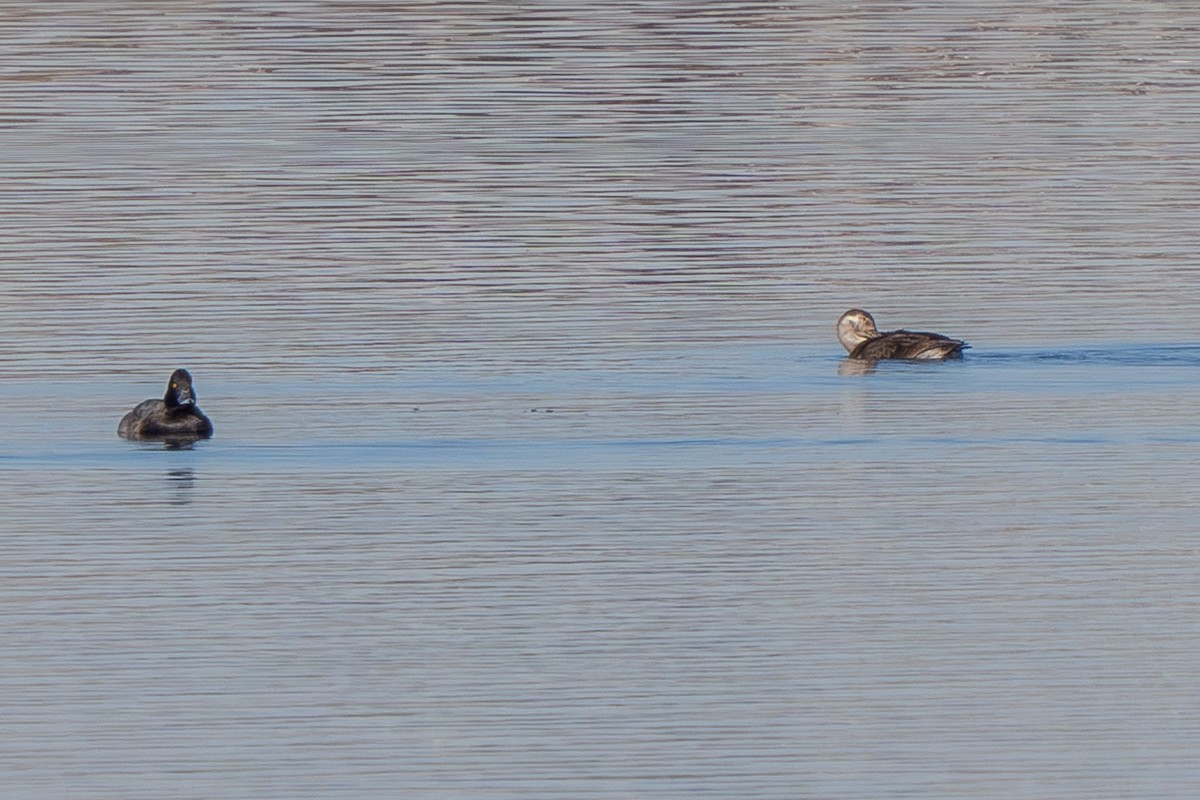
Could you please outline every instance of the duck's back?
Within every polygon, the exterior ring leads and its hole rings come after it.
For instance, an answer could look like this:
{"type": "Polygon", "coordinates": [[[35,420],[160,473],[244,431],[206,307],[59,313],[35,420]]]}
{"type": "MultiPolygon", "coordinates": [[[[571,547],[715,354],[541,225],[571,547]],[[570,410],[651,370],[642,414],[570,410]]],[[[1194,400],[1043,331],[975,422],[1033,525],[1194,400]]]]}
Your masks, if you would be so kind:
{"type": "Polygon", "coordinates": [[[118,435],[124,438],[141,438],[140,427],[145,420],[157,410],[165,410],[165,403],[159,399],[149,399],[140,403],[121,418],[118,428],[118,435]]]}
{"type": "Polygon", "coordinates": [[[867,360],[890,359],[923,360],[937,360],[961,357],[963,349],[968,346],[965,342],[934,333],[897,330],[869,339],[859,344],[850,354],[850,358],[867,360]]]}

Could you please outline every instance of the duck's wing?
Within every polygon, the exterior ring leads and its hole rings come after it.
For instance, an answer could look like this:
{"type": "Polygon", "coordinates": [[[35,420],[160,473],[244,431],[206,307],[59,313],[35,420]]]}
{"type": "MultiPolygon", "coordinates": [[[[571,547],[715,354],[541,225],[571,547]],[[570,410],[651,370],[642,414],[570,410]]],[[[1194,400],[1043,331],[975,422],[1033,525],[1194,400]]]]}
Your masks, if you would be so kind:
{"type": "Polygon", "coordinates": [[[965,342],[934,333],[899,330],[883,334],[861,343],[850,353],[850,358],[868,360],[891,359],[924,360],[937,360],[960,357],[963,349],[969,347],[965,342]]]}
{"type": "Polygon", "coordinates": [[[140,403],[129,412],[123,416],[118,425],[118,433],[121,437],[130,438],[135,438],[140,435],[140,428],[144,420],[161,408],[165,408],[164,402],[160,399],[149,399],[140,403]]]}

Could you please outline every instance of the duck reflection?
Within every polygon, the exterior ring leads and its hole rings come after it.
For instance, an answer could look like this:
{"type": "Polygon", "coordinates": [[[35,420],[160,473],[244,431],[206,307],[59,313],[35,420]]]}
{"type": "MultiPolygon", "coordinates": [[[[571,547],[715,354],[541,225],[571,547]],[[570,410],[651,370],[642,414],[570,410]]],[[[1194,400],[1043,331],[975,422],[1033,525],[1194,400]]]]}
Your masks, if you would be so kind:
{"type": "Polygon", "coordinates": [[[873,374],[877,370],[878,360],[866,360],[844,359],[839,363],[837,372],[839,376],[857,376],[873,374]]]}
{"type": "Polygon", "coordinates": [[[189,467],[168,470],[167,475],[168,487],[170,491],[170,498],[169,502],[173,505],[186,505],[192,503],[192,495],[196,481],[195,469],[189,467]]]}

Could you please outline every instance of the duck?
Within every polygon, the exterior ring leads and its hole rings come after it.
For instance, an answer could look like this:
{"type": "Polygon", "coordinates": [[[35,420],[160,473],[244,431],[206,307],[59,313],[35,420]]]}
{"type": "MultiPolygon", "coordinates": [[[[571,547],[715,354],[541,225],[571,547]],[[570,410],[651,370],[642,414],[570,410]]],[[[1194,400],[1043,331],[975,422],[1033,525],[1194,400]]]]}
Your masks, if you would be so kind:
{"type": "Polygon", "coordinates": [[[961,358],[963,350],[970,346],[965,342],[934,333],[901,330],[882,332],[877,330],[875,321],[871,314],[861,309],[849,309],[839,319],[837,325],[837,337],[848,352],[850,359],[874,361],[884,359],[923,360],[941,360],[961,358]]]}
{"type": "Polygon", "coordinates": [[[196,395],[190,373],[185,369],[177,369],[171,374],[163,399],[146,399],[122,417],[118,426],[118,436],[132,440],[191,441],[210,438],[214,431],[212,421],[196,406],[196,395]]]}

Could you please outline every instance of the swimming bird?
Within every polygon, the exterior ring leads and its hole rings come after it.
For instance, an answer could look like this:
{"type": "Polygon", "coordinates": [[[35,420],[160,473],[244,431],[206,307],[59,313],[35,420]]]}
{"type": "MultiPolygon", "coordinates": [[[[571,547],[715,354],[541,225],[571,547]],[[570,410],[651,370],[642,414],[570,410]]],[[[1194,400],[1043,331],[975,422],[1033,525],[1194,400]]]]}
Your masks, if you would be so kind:
{"type": "Polygon", "coordinates": [[[137,440],[193,441],[199,439],[207,439],[213,435],[212,421],[196,406],[196,397],[190,373],[184,369],[176,369],[171,375],[163,399],[148,399],[139,404],[122,418],[118,427],[118,434],[123,438],[137,440]]]}
{"type": "Polygon", "coordinates": [[[934,333],[900,330],[888,332],[878,332],[872,315],[860,309],[852,309],[845,312],[837,322],[838,339],[848,352],[851,359],[868,360],[893,359],[920,360],[941,360],[961,357],[963,350],[969,347],[965,342],[934,333]]]}

